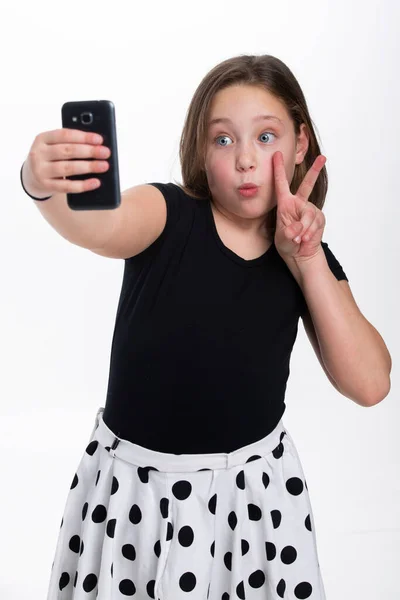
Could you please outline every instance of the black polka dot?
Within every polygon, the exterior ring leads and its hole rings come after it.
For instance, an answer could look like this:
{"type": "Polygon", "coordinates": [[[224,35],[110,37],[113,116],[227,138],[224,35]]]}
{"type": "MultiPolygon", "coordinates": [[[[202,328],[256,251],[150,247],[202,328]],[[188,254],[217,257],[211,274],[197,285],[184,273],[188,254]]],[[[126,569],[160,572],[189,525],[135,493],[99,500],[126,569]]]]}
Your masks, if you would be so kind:
{"type": "Polygon", "coordinates": [[[101,523],[105,521],[107,517],[107,510],[105,506],[100,504],[95,507],[92,513],[92,521],[96,523],[101,523]]]}
{"type": "Polygon", "coordinates": [[[94,454],[98,447],[98,442],[99,441],[95,440],[91,442],[90,442],[86,448],[86,453],[92,456],[94,454]]]}
{"type": "Polygon", "coordinates": [[[229,571],[231,571],[232,565],[232,552],[228,551],[230,552],[226,552],[224,556],[224,563],[226,567],[229,571]]]}
{"type": "Polygon", "coordinates": [[[79,552],[80,544],[80,539],[79,535],[76,535],[72,536],[69,542],[69,547],[73,552],[78,553],[79,552]]]}
{"type": "Polygon", "coordinates": [[[160,501],[160,511],[163,518],[168,518],[169,500],[168,498],[163,497],[160,501]]]}
{"type": "Polygon", "coordinates": [[[102,470],[98,470],[97,477],[96,476],[95,486],[97,486],[101,471],[102,470]]]}
{"type": "Polygon", "coordinates": [[[154,599],[155,580],[150,580],[152,581],[149,581],[146,587],[146,590],[149,597],[154,599]]]}
{"type": "Polygon", "coordinates": [[[186,480],[180,480],[175,483],[172,487],[172,492],[177,499],[179,500],[183,500],[187,499],[190,495],[192,490],[192,486],[190,482],[186,480]]]}
{"type": "Polygon", "coordinates": [[[112,519],[107,522],[106,532],[107,534],[110,538],[114,538],[116,523],[116,519],[112,519]]]}
{"type": "Polygon", "coordinates": [[[193,529],[189,526],[184,526],[179,530],[178,535],[178,540],[182,547],[188,547],[192,545],[194,538],[194,534],[193,529]]]}
{"type": "Polygon", "coordinates": [[[119,585],[119,589],[122,594],[126,596],[133,596],[136,592],[136,588],[133,582],[129,579],[122,579],[119,585]]]}
{"type": "Polygon", "coordinates": [[[138,505],[134,504],[131,508],[129,514],[129,518],[130,522],[136,525],[142,520],[142,513],[138,505]]]}
{"type": "Polygon", "coordinates": [[[70,489],[74,489],[77,486],[79,479],[77,475],[78,474],[75,474],[73,480],[71,484],[70,489]]]}
{"type": "Polygon", "coordinates": [[[282,515],[280,511],[276,509],[271,511],[271,517],[273,525],[273,526],[275,529],[279,527],[280,523],[281,523],[282,515]]]}
{"type": "Polygon", "coordinates": [[[233,511],[231,511],[228,516],[228,523],[232,530],[234,530],[236,527],[238,520],[235,512],[233,511]]]}
{"type": "Polygon", "coordinates": [[[80,554],[81,556],[84,550],[84,543],[82,539],[81,544],[80,550],[80,554]]]}
{"type": "Polygon", "coordinates": [[[305,520],[305,526],[311,533],[312,529],[311,520],[310,515],[307,515],[306,519],[305,520]]]}
{"type": "Polygon", "coordinates": [[[133,545],[131,544],[124,544],[122,547],[122,555],[127,559],[133,561],[136,559],[136,551],[133,545]]]}
{"type": "Polygon", "coordinates": [[[159,539],[154,545],[154,551],[155,555],[159,558],[161,554],[161,543],[159,539]]]}
{"type": "Polygon", "coordinates": [[[149,471],[148,467],[138,467],[137,470],[138,475],[141,482],[142,481],[144,483],[148,483],[149,479],[149,474],[148,476],[149,471]]]}
{"type": "Polygon", "coordinates": [[[217,499],[217,494],[214,494],[209,501],[208,506],[209,511],[213,514],[215,515],[216,511],[217,499]]]}
{"type": "Polygon", "coordinates": [[[87,513],[88,508],[88,504],[86,501],[82,509],[82,521],[84,521],[87,513]]]}
{"type": "Polygon", "coordinates": [[[288,545],[282,549],[281,554],[280,556],[283,563],[286,564],[291,564],[295,561],[297,557],[297,553],[296,549],[292,546],[288,545]]]}
{"type": "Polygon", "coordinates": [[[269,561],[273,560],[276,556],[277,551],[276,550],[276,545],[271,542],[266,542],[265,545],[266,557],[268,561],[269,561]]]}
{"type": "Polygon", "coordinates": [[[113,477],[111,491],[111,495],[112,495],[116,493],[119,487],[119,483],[116,477],[114,475],[113,477]]]}
{"type": "Polygon", "coordinates": [[[237,474],[236,479],[236,484],[239,489],[243,490],[245,489],[245,485],[244,470],[242,470],[237,474]]]}
{"type": "Polygon", "coordinates": [[[246,463],[252,462],[253,461],[258,460],[262,457],[259,455],[253,455],[249,457],[246,461],[246,463]]]}
{"type": "Polygon", "coordinates": [[[167,525],[167,530],[166,541],[168,541],[172,539],[173,535],[173,527],[171,522],[168,522],[167,525]]]}
{"type": "Polygon", "coordinates": [[[142,483],[148,483],[149,481],[149,471],[152,470],[159,471],[156,468],[149,466],[146,467],[138,467],[137,470],[138,476],[142,483]]]}
{"type": "Polygon", "coordinates": [[[301,479],[297,477],[292,477],[286,481],[286,487],[289,493],[296,496],[302,493],[304,488],[303,483],[301,479]]]}
{"type": "Polygon", "coordinates": [[[267,488],[270,483],[270,478],[268,474],[264,472],[263,471],[262,478],[262,482],[264,486],[265,490],[267,488]]]}
{"type": "Polygon", "coordinates": [[[264,573],[262,570],[258,570],[254,572],[249,576],[248,580],[250,587],[255,588],[259,588],[263,586],[266,578],[264,573]]]}
{"type": "Polygon", "coordinates": [[[97,584],[97,577],[95,574],[91,573],[86,576],[83,582],[82,586],[85,592],[90,592],[94,590],[97,584]]]}
{"type": "Polygon", "coordinates": [[[244,539],[242,539],[241,542],[241,552],[243,557],[249,550],[249,546],[250,548],[248,541],[244,539]]]}
{"type": "Polygon", "coordinates": [[[214,557],[215,549],[215,540],[214,540],[211,545],[210,548],[210,553],[212,557],[214,557]]]}
{"type": "Polygon", "coordinates": [[[63,572],[59,580],[59,587],[60,591],[62,590],[69,584],[70,580],[70,576],[67,572],[63,572]]]}
{"type": "Polygon", "coordinates": [[[196,584],[196,579],[195,575],[191,572],[186,572],[180,577],[179,582],[179,586],[181,590],[186,592],[190,592],[195,588],[196,584]]]}
{"type": "Polygon", "coordinates": [[[78,576],[78,571],[76,571],[74,580],[73,587],[75,587],[76,588],[78,576]]]}
{"type": "Polygon", "coordinates": [[[294,592],[296,598],[300,600],[304,600],[310,597],[312,593],[312,587],[310,583],[306,582],[301,582],[295,587],[294,592]]]}
{"type": "Polygon", "coordinates": [[[245,594],[244,585],[243,581],[239,583],[236,588],[236,593],[239,599],[241,600],[245,600],[245,594]]]}
{"type": "Polygon", "coordinates": [[[260,520],[262,516],[262,512],[260,508],[256,505],[251,503],[249,504],[248,505],[248,511],[249,519],[255,521],[256,521],[260,520]]]}
{"type": "Polygon", "coordinates": [[[272,453],[275,459],[279,459],[283,455],[284,447],[282,443],[280,443],[273,451],[272,453]]]}
{"type": "Polygon", "coordinates": [[[280,598],[284,598],[284,596],[286,588],[286,584],[284,580],[282,579],[281,579],[278,584],[276,589],[277,593],[280,598]]]}

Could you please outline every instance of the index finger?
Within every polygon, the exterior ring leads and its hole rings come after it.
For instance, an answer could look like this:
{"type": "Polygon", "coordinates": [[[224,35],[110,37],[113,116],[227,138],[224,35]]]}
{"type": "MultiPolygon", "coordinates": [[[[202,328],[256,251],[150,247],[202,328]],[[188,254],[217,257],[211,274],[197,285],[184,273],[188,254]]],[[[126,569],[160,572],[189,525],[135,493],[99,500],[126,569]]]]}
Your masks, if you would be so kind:
{"type": "Polygon", "coordinates": [[[276,151],[273,156],[274,174],[277,192],[277,197],[281,196],[290,195],[291,193],[284,166],[283,154],[279,151],[276,151]]]}
{"type": "Polygon", "coordinates": [[[101,135],[91,132],[70,128],[62,128],[60,129],[52,130],[39,135],[38,137],[42,136],[42,140],[47,144],[71,143],[94,144],[100,144],[104,141],[101,135]]]}

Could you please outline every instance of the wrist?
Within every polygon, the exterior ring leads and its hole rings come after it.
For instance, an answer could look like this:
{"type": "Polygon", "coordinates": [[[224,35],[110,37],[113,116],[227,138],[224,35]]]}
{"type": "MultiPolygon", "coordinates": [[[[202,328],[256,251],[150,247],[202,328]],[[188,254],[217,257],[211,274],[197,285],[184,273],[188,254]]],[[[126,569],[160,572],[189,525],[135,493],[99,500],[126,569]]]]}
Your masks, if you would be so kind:
{"type": "Polygon", "coordinates": [[[24,161],[20,171],[20,178],[21,184],[26,194],[35,200],[39,200],[40,201],[49,199],[52,195],[44,195],[43,191],[35,189],[32,180],[29,170],[26,166],[26,161],[24,161]]]}
{"type": "Polygon", "coordinates": [[[307,278],[313,277],[316,272],[318,273],[328,266],[327,260],[321,244],[315,256],[309,257],[296,258],[290,257],[284,259],[284,261],[299,285],[302,286],[307,278]]]}

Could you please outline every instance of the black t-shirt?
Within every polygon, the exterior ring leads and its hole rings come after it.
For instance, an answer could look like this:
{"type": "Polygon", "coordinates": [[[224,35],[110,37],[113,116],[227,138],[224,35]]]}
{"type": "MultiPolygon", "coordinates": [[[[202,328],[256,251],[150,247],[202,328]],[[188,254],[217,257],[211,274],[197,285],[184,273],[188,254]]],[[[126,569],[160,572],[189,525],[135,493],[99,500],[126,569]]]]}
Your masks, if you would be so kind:
{"type": "MultiPolygon", "coordinates": [[[[209,199],[198,200],[188,195],[175,183],[151,183],[163,193],[167,207],[166,226],[158,239],[140,254],[126,259],[112,345],[108,389],[103,417],[107,426],[120,437],[155,451],[182,454],[230,452],[263,438],[274,429],[285,410],[284,400],[292,349],[297,335],[299,317],[307,307],[302,291],[274,244],[259,258],[244,260],[224,245],[217,232],[209,199]]],[[[322,243],[328,263],[337,280],[348,279],[326,242],[322,243]]]]}

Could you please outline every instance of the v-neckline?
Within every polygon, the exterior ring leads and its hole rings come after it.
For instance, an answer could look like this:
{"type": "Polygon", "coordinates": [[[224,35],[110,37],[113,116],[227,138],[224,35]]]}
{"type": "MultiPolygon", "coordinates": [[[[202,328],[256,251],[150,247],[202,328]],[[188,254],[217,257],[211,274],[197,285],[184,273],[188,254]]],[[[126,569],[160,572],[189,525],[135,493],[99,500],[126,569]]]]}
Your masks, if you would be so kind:
{"type": "Polygon", "coordinates": [[[237,254],[225,245],[220,238],[216,225],[214,215],[212,209],[212,203],[211,198],[208,198],[207,203],[207,211],[209,220],[215,241],[222,252],[232,260],[241,266],[252,267],[262,264],[273,252],[275,246],[273,241],[266,251],[263,254],[256,258],[247,260],[237,254]]]}

